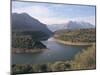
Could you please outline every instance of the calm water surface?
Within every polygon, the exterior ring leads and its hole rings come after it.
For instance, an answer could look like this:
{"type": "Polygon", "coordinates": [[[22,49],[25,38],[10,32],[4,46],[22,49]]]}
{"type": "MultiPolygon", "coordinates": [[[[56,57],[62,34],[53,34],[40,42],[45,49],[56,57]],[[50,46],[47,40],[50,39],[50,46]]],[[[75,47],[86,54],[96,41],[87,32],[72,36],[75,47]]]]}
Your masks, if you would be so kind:
{"type": "Polygon", "coordinates": [[[12,54],[12,64],[38,64],[51,62],[60,61],[70,60],[74,58],[75,54],[76,54],[80,51],[81,51],[85,48],[87,47],[81,46],[73,46],[61,44],[56,42],[54,38],[50,38],[48,41],[42,42],[47,46],[48,50],[45,50],[42,52],[34,54],[30,53],[31,54],[12,54]]]}

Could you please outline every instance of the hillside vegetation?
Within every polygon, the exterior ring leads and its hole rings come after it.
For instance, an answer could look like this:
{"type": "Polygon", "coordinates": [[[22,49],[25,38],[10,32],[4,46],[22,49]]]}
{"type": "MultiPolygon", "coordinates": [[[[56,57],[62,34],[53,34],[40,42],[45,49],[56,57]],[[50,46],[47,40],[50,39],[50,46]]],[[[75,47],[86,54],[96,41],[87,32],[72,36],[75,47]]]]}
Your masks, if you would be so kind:
{"type": "Polygon", "coordinates": [[[42,49],[47,49],[47,47],[40,41],[43,40],[44,40],[48,37],[43,37],[46,35],[41,32],[37,31],[18,31],[20,32],[16,31],[12,33],[12,52],[15,53],[31,53],[40,52],[44,50],[42,49]]]}
{"type": "Polygon", "coordinates": [[[96,41],[95,36],[96,38],[95,33],[95,29],[93,28],[89,29],[85,29],[71,30],[64,30],[56,31],[55,34],[55,38],[60,40],[74,43],[94,43],[96,41]]]}

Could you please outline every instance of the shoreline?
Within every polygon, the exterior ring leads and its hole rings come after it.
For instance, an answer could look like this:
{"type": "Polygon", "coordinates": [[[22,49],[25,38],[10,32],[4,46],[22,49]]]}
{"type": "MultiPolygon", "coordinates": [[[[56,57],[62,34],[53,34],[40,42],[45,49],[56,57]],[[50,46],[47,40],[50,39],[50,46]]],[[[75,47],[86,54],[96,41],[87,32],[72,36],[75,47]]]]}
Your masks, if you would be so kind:
{"type": "Polygon", "coordinates": [[[19,48],[12,48],[12,53],[17,53],[15,54],[19,53],[17,54],[24,53],[37,53],[41,52],[45,50],[47,50],[47,48],[41,49],[31,49],[19,48]]]}
{"type": "Polygon", "coordinates": [[[65,41],[55,38],[55,41],[59,43],[61,43],[67,45],[71,45],[76,46],[74,45],[79,46],[89,46],[93,44],[94,43],[83,43],[81,42],[77,43],[73,42],[65,41]]]}

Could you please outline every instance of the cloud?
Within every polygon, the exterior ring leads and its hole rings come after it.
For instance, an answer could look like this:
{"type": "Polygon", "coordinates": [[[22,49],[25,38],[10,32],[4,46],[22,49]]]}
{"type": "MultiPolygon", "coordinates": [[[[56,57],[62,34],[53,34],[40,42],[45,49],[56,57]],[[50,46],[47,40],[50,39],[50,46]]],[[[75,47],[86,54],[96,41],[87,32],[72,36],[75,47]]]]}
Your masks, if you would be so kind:
{"type": "Polygon", "coordinates": [[[50,17],[43,17],[45,18],[41,18],[41,22],[42,22],[49,25],[56,24],[63,24],[68,22],[69,20],[66,18],[62,18],[52,17],[48,18],[50,17]]]}
{"type": "MultiPolygon", "coordinates": [[[[26,6],[28,7],[24,6],[26,7],[22,6],[24,7],[21,6],[20,8],[16,7],[12,7],[12,12],[15,13],[13,12],[21,13],[25,12],[29,14],[31,16],[46,24],[50,25],[55,24],[59,24],[66,23],[71,20],[74,21],[81,21],[88,22],[94,25],[95,25],[95,16],[90,16],[84,17],[86,16],[82,17],[78,17],[74,15],[74,16],[75,17],[71,18],[68,17],[72,15],[68,15],[68,12],[67,13],[62,11],[62,9],[60,9],[59,8],[59,12],[56,10],[60,7],[61,8],[61,7],[64,8],[66,8],[62,6],[64,5],[56,5],[50,6],[46,5],[48,6],[35,4],[32,5],[28,6],[30,5],[26,6]],[[58,8],[56,9],[54,8],[58,8]],[[63,13],[60,13],[61,12],[63,13]]],[[[73,12],[73,9],[72,11],[71,7],[68,9],[65,10],[71,10],[69,12],[73,12]]]]}
{"type": "Polygon", "coordinates": [[[87,22],[92,24],[95,25],[95,16],[91,16],[87,17],[83,17],[69,18],[63,18],[51,17],[52,18],[47,17],[41,18],[42,19],[38,18],[36,19],[41,19],[39,20],[44,23],[47,24],[51,25],[54,24],[64,24],[69,22],[70,21],[84,22],[87,22]]]}
{"type": "Polygon", "coordinates": [[[25,12],[34,17],[48,17],[53,15],[51,11],[49,10],[51,9],[46,8],[48,7],[37,5],[28,7],[17,8],[13,8],[12,10],[13,14],[14,12],[21,13],[25,12]]]}

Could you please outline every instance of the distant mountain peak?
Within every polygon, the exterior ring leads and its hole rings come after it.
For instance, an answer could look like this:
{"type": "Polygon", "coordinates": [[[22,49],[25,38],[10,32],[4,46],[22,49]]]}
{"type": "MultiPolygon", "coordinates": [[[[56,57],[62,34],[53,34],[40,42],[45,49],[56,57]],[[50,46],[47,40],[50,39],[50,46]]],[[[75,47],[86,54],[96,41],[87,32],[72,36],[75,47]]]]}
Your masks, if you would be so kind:
{"type": "Polygon", "coordinates": [[[67,29],[78,29],[91,28],[95,28],[95,25],[93,25],[87,22],[82,21],[78,22],[80,21],[70,21],[62,24],[58,24],[48,25],[48,28],[53,31],[67,29]]]}
{"type": "Polygon", "coordinates": [[[77,29],[90,28],[95,28],[95,26],[87,22],[83,22],[82,20],[82,22],[74,21],[69,21],[67,24],[67,29],[77,29]]]}

